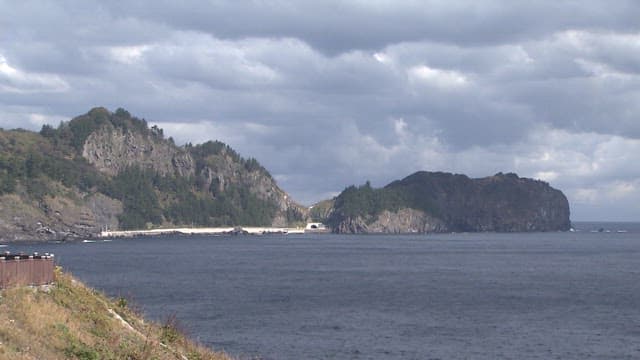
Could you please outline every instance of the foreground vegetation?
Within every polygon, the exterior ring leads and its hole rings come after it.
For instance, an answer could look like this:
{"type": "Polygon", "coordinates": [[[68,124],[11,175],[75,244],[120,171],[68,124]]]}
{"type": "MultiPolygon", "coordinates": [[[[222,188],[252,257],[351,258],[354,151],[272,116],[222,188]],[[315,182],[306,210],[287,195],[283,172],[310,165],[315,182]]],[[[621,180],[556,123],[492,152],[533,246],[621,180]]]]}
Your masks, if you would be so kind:
{"type": "Polygon", "coordinates": [[[23,287],[0,290],[0,359],[80,359],[84,360],[103,359],[131,359],[230,360],[228,356],[222,353],[217,353],[198,345],[186,338],[175,320],[170,318],[163,324],[157,324],[145,321],[134,311],[130,309],[124,299],[112,300],[100,293],[87,287],[68,274],[63,273],[57,268],[55,285],[37,288],[23,287]]]}

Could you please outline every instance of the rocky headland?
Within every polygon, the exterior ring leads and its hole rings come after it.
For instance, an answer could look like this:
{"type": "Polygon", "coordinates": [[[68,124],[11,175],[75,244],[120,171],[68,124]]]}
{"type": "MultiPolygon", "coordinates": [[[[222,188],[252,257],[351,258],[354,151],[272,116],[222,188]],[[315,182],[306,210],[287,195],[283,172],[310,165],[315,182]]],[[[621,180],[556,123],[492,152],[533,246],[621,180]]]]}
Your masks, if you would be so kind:
{"type": "Polygon", "coordinates": [[[295,202],[279,187],[266,169],[255,159],[242,157],[229,146],[219,141],[210,141],[202,144],[177,146],[171,138],[166,138],[161,129],[131,115],[124,108],[111,112],[104,108],[94,108],[87,113],[62,123],[56,128],[45,125],[39,133],[22,130],[0,131],[0,241],[43,240],[64,240],[94,237],[102,231],[184,226],[303,226],[309,210],[295,202]]]}
{"type": "Polygon", "coordinates": [[[368,183],[360,187],[350,186],[334,199],[329,211],[325,211],[325,220],[335,233],[414,233],[437,232],[520,232],[543,231],[566,231],[570,229],[570,213],[568,201],[563,193],[542,181],[519,177],[515,174],[498,174],[484,178],[472,179],[464,175],[422,171],[413,174],[401,180],[395,181],[380,189],[373,189],[368,183]]]}

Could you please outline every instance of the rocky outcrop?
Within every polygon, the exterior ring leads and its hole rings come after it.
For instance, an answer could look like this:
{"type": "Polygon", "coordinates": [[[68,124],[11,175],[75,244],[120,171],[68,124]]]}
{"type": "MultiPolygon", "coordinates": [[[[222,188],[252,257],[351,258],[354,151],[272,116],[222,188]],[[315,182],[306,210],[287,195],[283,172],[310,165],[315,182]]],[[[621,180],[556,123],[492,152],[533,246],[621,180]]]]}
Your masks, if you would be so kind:
{"type": "Polygon", "coordinates": [[[39,133],[27,131],[0,131],[0,241],[35,240],[85,238],[96,236],[104,227],[113,230],[185,225],[212,226],[268,226],[283,227],[303,225],[308,215],[307,209],[297,204],[279,187],[269,173],[254,159],[245,159],[224,143],[210,140],[206,144],[178,146],[156,126],[149,127],[146,120],[133,117],[124,108],[111,112],[104,108],[95,108],[84,114],[62,123],[56,128],[45,125],[39,133]]]}
{"type": "Polygon", "coordinates": [[[89,195],[83,198],[80,193],[73,193],[72,189],[66,189],[70,192],[68,197],[57,196],[55,197],[47,196],[40,202],[35,202],[22,198],[16,194],[11,194],[0,196],[0,241],[66,240],[91,238],[105,228],[118,229],[118,216],[122,211],[122,205],[119,201],[100,194],[89,195]]]}
{"type": "MultiPolygon", "coordinates": [[[[387,208],[377,212],[367,209],[362,209],[363,216],[346,215],[344,209],[353,208],[353,204],[345,203],[344,199],[337,198],[336,204],[340,204],[341,208],[333,209],[329,223],[335,232],[357,233],[416,232],[474,232],[481,231],[504,232],[565,231],[570,229],[570,213],[568,201],[562,192],[549,186],[546,182],[519,177],[514,174],[498,174],[485,178],[471,179],[463,175],[427,172],[418,172],[402,180],[396,181],[381,189],[368,191],[370,198],[367,203],[380,203],[379,199],[383,199],[397,208],[387,208]]],[[[351,197],[358,200],[362,197],[351,197]]]]}
{"type": "Polygon", "coordinates": [[[202,187],[204,189],[214,188],[213,193],[222,193],[235,186],[245,188],[258,198],[275,204],[277,212],[272,222],[271,226],[276,227],[282,227],[291,226],[290,222],[291,218],[302,219],[308,218],[308,209],[298,204],[289,197],[283,190],[278,187],[274,179],[262,169],[258,169],[248,170],[242,163],[235,160],[233,156],[223,149],[219,154],[208,156],[205,164],[200,172],[202,187]]]}
{"type": "Polygon", "coordinates": [[[447,225],[441,220],[427,214],[424,211],[406,208],[393,212],[386,210],[377,216],[376,220],[368,226],[368,231],[378,233],[415,233],[438,232],[447,232],[447,225]]]}
{"type": "Polygon", "coordinates": [[[444,232],[448,231],[446,224],[442,220],[433,217],[420,210],[406,208],[394,211],[385,210],[376,216],[373,221],[367,221],[364,217],[349,218],[344,221],[339,223],[337,227],[332,230],[338,233],[392,233],[396,234],[417,233],[444,232]]]}
{"type": "Polygon", "coordinates": [[[127,167],[135,166],[145,169],[151,169],[159,174],[180,177],[200,176],[201,191],[217,194],[223,193],[233,186],[245,188],[259,199],[274,203],[278,209],[271,225],[277,227],[288,226],[290,218],[307,218],[306,209],[292,201],[284,191],[279,188],[271,176],[260,169],[248,170],[239,159],[224,148],[218,154],[207,157],[204,166],[198,170],[194,158],[187,148],[177,146],[171,141],[164,139],[159,128],[152,128],[150,132],[144,132],[123,128],[118,128],[107,122],[87,137],[82,149],[82,156],[100,171],[111,176],[115,176],[127,167]]]}
{"type": "Polygon", "coordinates": [[[115,128],[110,124],[105,124],[99,130],[92,133],[88,136],[82,149],[82,156],[100,171],[112,176],[116,175],[125,168],[132,166],[137,166],[141,168],[149,168],[163,175],[188,176],[193,176],[195,168],[194,161],[188,152],[176,146],[169,141],[155,137],[151,135],[119,128],[115,128]]]}

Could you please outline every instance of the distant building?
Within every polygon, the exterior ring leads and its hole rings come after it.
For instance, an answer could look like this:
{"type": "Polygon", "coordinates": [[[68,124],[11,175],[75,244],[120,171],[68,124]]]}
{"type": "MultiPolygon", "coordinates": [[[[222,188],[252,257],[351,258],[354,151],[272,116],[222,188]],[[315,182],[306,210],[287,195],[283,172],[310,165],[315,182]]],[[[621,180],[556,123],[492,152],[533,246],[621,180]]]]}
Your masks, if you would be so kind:
{"type": "Polygon", "coordinates": [[[305,228],[305,232],[329,232],[329,230],[326,226],[326,225],[322,223],[317,222],[315,223],[307,223],[306,227],[305,228]]]}

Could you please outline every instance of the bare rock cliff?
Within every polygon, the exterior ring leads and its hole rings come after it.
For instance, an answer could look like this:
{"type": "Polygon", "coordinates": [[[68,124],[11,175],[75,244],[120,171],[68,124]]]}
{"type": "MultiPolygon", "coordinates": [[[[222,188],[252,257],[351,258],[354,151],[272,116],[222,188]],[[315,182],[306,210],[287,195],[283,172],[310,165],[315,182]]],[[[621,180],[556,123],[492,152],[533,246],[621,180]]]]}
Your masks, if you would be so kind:
{"type": "Polygon", "coordinates": [[[396,234],[415,233],[446,232],[448,229],[445,223],[441,220],[427,214],[423,211],[409,208],[405,208],[397,211],[393,211],[385,210],[376,216],[373,221],[368,221],[362,217],[351,218],[339,223],[337,227],[332,230],[338,233],[392,233],[396,234]]]}
{"type": "Polygon", "coordinates": [[[143,168],[150,168],[163,175],[190,176],[194,175],[195,165],[192,157],[184,150],[165,140],[137,132],[116,128],[109,124],[105,124],[101,129],[90,134],[87,138],[82,149],[82,156],[100,171],[109,175],[114,176],[127,167],[134,165],[143,168]]]}

